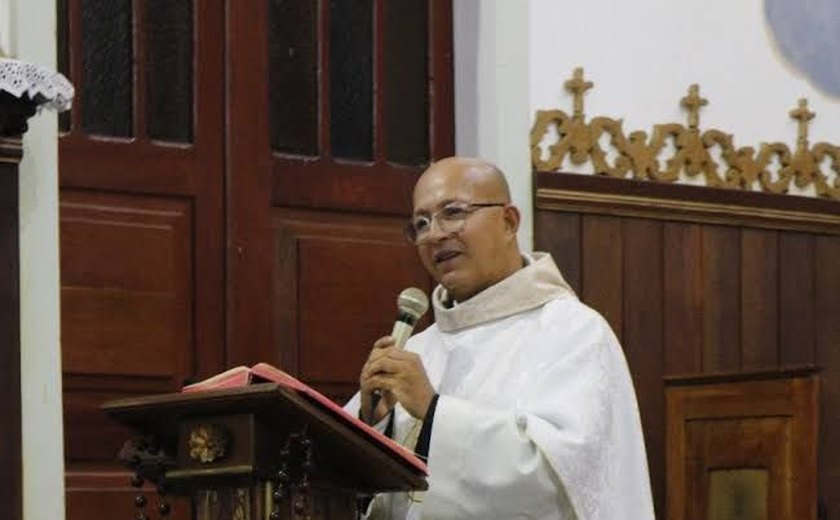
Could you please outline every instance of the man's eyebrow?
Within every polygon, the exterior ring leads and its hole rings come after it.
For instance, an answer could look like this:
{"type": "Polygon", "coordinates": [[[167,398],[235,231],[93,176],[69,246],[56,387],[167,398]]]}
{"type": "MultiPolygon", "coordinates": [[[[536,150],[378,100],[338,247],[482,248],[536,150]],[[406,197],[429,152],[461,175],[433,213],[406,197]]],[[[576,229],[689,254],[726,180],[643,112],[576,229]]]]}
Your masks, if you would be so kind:
{"type": "Polygon", "coordinates": [[[423,208],[414,210],[412,215],[429,214],[432,212],[439,210],[451,204],[456,203],[466,203],[462,200],[457,198],[447,198],[440,202],[431,210],[423,208]]]}

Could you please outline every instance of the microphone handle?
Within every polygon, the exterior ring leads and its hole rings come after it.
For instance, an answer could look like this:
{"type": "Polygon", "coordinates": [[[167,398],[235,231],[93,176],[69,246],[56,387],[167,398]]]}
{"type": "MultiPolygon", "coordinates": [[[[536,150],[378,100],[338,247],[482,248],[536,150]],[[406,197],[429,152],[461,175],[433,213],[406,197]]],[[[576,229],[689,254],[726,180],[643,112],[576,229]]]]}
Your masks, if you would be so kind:
{"type": "Polygon", "coordinates": [[[395,346],[400,349],[404,347],[414,328],[414,322],[406,320],[401,316],[395,322],[390,336],[395,339],[395,346]]]}
{"type": "MultiPolygon", "coordinates": [[[[414,321],[402,314],[401,314],[395,322],[391,334],[395,341],[396,346],[401,349],[404,347],[413,330],[414,326],[414,321]]],[[[371,408],[371,419],[370,424],[373,424],[374,413],[381,399],[382,395],[380,390],[374,390],[372,397],[371,408]]]]}

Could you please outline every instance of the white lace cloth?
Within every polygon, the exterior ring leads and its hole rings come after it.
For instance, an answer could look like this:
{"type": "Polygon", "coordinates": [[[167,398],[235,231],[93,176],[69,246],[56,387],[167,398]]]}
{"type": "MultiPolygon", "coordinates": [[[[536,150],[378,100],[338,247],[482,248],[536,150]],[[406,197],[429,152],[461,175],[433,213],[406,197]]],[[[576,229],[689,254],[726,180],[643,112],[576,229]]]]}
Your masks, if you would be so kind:
{"type": "Polygon", "coordinates": [[[60,112],[71,108],[74,93],[74,89],[71,83],[61,74],[36,64],[8,58],[0,58],[0,89],[18,97],[27,94],[31,98],[40,102],[39,109],[46,108],[60,112]]]}

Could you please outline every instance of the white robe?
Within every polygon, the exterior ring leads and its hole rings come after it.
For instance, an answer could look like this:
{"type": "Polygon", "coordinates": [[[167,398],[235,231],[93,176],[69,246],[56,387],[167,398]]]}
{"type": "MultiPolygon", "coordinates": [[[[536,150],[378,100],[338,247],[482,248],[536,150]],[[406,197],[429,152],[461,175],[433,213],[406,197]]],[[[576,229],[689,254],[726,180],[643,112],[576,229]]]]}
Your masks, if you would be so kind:
{"type": "MultiPolygon", "coordinates": [[[[377,496],[368,512],[369,519],[511,519],[646,520],[654,518],[644,443],[633,386],[621,348],[604,318],[574,297],[548,254],[536,254],[528,259],[528,267],[452,309],[444,308],[445,291],[439,287],[433,296],[437,323],[408,340],[407,349],[419,353],[431,383],[440,396],[435,413],[428,458],[429,488],[426,493],[395,493],[377,496]]],[[[399,405],[395,409],[394,438],[412,448],[420,425],[399,405]]],[[[358,412],[358,394],[346,406],[351,413],[358,412]]]]}

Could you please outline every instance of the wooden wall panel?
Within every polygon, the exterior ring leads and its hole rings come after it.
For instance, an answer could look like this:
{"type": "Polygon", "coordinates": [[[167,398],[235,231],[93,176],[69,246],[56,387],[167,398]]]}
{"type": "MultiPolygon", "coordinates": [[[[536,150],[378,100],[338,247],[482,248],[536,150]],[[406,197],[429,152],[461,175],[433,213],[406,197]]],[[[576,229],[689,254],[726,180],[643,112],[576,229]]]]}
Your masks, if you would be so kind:
{"type": "MultiPolygon", "coordinates": [[[[356,391],[359,371],[375,339],[390,332],[396,315],[396,296],[406,287],[417,286],[429,293],[432,284],[417,258],[415,248],[402,237],[403,219],[348,215],[341,213],[275,209],[273,226],[276,248],[274,299],[276,331],[275,362],[341,402],[356,391]]],[[[423,328],[429,322],[427,317],[418,327],[423,328]]]]}
{"type": "Polygon", "coordinates": [[[538,210],[535,214],[535,250],[551,253],[563,276],[577,294],[581,291],[581,216],[574,213],[566,213],[538,210]]]}
{"type": "Polygon", "coordinates": [[[840,515],[840,449],[834,441],[840,434],[840,275],[840,205],[831,201],[639,182],[618,182],[613,179],[539,172],[535,174],[536,198],[535,245],[561,258],[579,259],[579,293],[582,299],[606,316],[620,334],[634,379],[645,430],[654,494],[661,517],[661,499],[668,486],[656,466],[664,456],[655,426],[664,422],[661,397],[655,389],[665,376],[710,377],[719,372],[733,377],[758,370],[780,371],[815,364],[821,379],[819,489],[829,519],[840,515]],[[658,317],[656,307],[656,291],[662,291],[658,317]],[[652,230],[661,225],[661,238],[652,230]]]}
{"type": "Polygon", "coordinates": [[[600,311],[607,320],[619,338],[623,337],[623,297],[622,293],[623,279],[621,221],[618,217],[588,216],[583,217],[581,244],[582,250],[581,255],[583,268],[581,273],[582,287],[580,294],[582,300],[600,311]]]}
{"type": "Polygon", "coordinates": [[[826,508],[826,518],[840,518],[840,501],[835,497],[840,497],[840,443],[835,441],[840,438],[840,414],[837,409],[840,402],[840,275],[838,275],[838,263],[840,263],[840,236],[816,236],[815,251],[815,285],[816,295],[815,316],[817,344],[817,357],[816,364],[821,368],[821,410],[819,472],[820,478],[819,493],[826,508]]]}
{"type": "Polygon", "coordinates": [[[758,370],[772,368],[778,366],[779,358],[778,322],[778,293],[779,285],[778,256],[778,235],[776,231],[749,229],[743,229],[741,239],[742,262],[741,269],[741,325],[742,343],[741,370],[758,370]]]}
{"type": "Polygon", "coordinates": [[[701,267],[703,271],[703,371],[708,372],[738,371],[740,364],[740,344],[741,298],[740,275],[741,266],[740,247],[740,230],[736,228],[717,226],[706,226],[703,230],[701,267]]]}
{"type": "Polygon", "coordinates": [[[622,237],[624,256],[623,346],[633,378],[638,400],[644,404],[649,413],[642,415],[642,420],[647,449],[654,500],[657,512],[662,512],[665,504],[664,487],[665,471],[664,384],[661,376],[663,372],[662,311],[663,300],[662,223],[653,220],[628,218],[622,221],[622,237]]]}
{"type": "Polygon", "coordinates": [[[667,346],[664,350],[664,374],[671,375],[700,372],[702,368],[703,316],[703,274],[699,262],[702,250],[702,227],[695,224],[664,222],[663,227],[663,301],[668,303],[663,306],[663,344],[667,346]]]}
{"type": "Polygon", "coordinates": [[[779,292],[780,304],[779,311],[780,361],[782,365],[791,366],[809,364],[815,362],[815,334],[814,239],[812,235],[786,232],[779,235],[779,292]]]}

